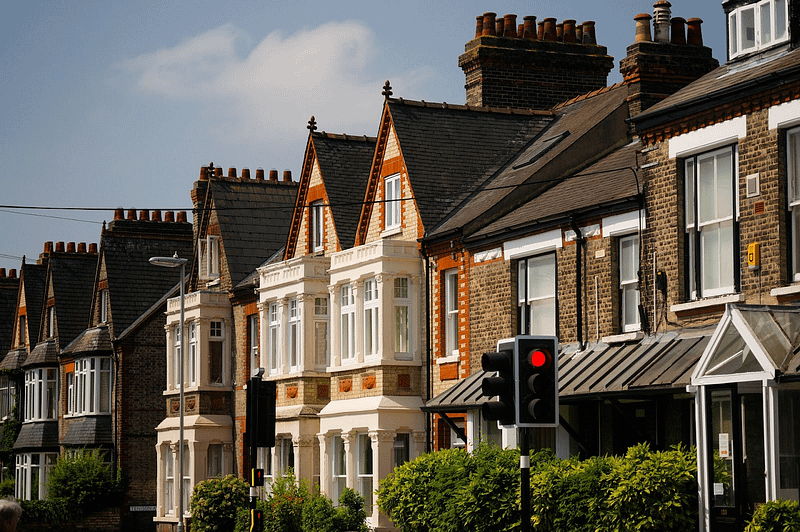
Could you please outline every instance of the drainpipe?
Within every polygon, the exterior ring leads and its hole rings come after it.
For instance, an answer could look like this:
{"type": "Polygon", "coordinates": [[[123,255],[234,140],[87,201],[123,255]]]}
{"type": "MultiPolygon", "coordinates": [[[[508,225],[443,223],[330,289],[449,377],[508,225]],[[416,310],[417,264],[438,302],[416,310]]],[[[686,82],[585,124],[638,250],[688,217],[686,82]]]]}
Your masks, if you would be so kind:
{"type": "Polygon", "coordinates": [[[582,290],[582,286],[581,282],[582,276],[582,248],[584,243],[584,239],[581,231],[575,220],[571,218],[570,223],[576,235],[575,239],[576,245],[576,275],[575,279],[576,299],[576,329],[577,339],[580,352],[584,349],[583,333],[582,290]]]}

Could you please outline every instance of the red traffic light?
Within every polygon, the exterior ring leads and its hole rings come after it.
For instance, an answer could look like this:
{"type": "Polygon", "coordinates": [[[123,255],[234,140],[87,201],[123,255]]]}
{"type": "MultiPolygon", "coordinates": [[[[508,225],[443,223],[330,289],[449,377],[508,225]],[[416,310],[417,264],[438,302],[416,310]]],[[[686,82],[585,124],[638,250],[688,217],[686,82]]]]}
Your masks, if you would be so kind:
{"type": "Polygon", "coordinates": [[[552,363],[552,356],[546,349],[538,348],[533,350],[529,353],[528,360],[533,368],[543,370],[549,368],[552,363]]]}

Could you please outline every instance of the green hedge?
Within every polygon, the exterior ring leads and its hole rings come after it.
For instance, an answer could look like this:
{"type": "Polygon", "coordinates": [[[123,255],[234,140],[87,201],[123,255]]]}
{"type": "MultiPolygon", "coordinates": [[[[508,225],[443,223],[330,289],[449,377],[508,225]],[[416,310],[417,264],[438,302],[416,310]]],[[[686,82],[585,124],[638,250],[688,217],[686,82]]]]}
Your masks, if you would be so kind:
{"type": "Polygon", "coordinates": [[[797,501],[789,501],[779,500],[768,502],[760,506],[755,512],[750,523],[745,527],[745,532],[792,532],[800,530],[800,506],[797,501]]]}
{"type": "Polygon", "coordinates": [[[237,515],[239,508],[247,506],[249,486],[241,479],[230,474],[224,477],[208,479],[199,483],[194,487],[190,501],[191,527],[191,532],[225,532],[233,529],[237,520],[237,515]]]}

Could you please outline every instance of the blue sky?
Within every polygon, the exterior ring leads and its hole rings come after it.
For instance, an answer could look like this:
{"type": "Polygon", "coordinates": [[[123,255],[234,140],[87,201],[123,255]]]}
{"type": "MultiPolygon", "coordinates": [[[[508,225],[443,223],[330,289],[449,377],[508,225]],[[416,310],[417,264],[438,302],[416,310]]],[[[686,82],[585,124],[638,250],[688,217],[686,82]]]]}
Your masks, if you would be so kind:
{"type": "MultiPolygon", "coordinates": [[[[464,77],[456,60],[474,34],[475,16],[488,11],[559,19],[596,20],[598,42],[616,59],[609,83],[622,80],[617,68],[635,34],[634,15],[652,12],[653,1],[545,0],[520,1],[408,0],[403,2],[308,0],[282,1],[194,1],[50,1],[3,2],[0,11],[0,149],[3,185],[0,194],[0,268],[19,268],[22,254],[35,261],[46,241],[99,242],[102,221],[113,218],[113,207],[172,210],[191,210],[190,191],[201,167],[211,161],[221,167],[290,169],[296,180],[301,167],[309,116],[315,115],[320,130],[370,136],[377,134],[384,80],[391,80],[395,97],[464,103],[464,77]],[[29,210],[9,206],[34,206],[108,209],[104,210],[29,210]]],[[[671,0],[673,16],[702,18],[705,44],[724,62],[724,14],[719,0],[671,0]]]]}

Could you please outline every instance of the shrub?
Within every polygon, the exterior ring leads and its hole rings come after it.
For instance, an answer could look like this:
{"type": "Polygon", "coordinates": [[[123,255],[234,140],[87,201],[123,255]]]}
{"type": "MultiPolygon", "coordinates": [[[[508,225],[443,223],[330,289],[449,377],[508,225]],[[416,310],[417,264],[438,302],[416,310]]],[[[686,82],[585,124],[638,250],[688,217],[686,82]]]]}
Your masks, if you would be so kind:
{"type": "Polygon", "coordinates": [[[127,488],[127,481],[119,471],[115,475],[110,466],[103,462],[103,456],[99,449],[70,456],[66,455],[59,457],[50,474],[48,484],[49,499],[67,499],[76,510],[81,512],[91,508],[114,506],[121,504],[122,498],[127,488]]]}
{"type": "Polygon", "coordinates": [[[790,532],[800,530],[800,506],[797,501],[791,501],[777,500],[768,502],[760,506],[754,513],[752,519],[745,529],[745,532],[790,532]]]}
{"type": "Polygon", "coordinates": [[[83,514],[82,510],[77,509],[71,501],[63,499],[33,500],[18,500],[23,509],[21,520],[21,524],[44,523],[52,525],[57,525],[80,518],[83,514]]]}
{"type": "Polygon", "coordinates": [[[364,510],[364,500],[360,495],[350,488],[345,488],[339,499],[339,507],[334,507],[330,499],[321,494],[314,494],[304,504],[302,512],[302,532],[367,532],[366,519],[366,514],[364,510]]]}
{"type": "Polygon", "coordinates": [[[0,482],[0,498],[4,498],[13,497],[15,494],[15,479],[11,476],[1,481],[0,482]]]}
{"type": "Polygon", "coordinates": [[[191,496],[190,507],[192,519],[190,528],[194,532],[225,532],[233,529],[235,525],[239,508],[246,507],[248,502],[248,485],[242,480],[230,474],[224,477],[209,479],[201,482],[196,485],[191,496]]]}

